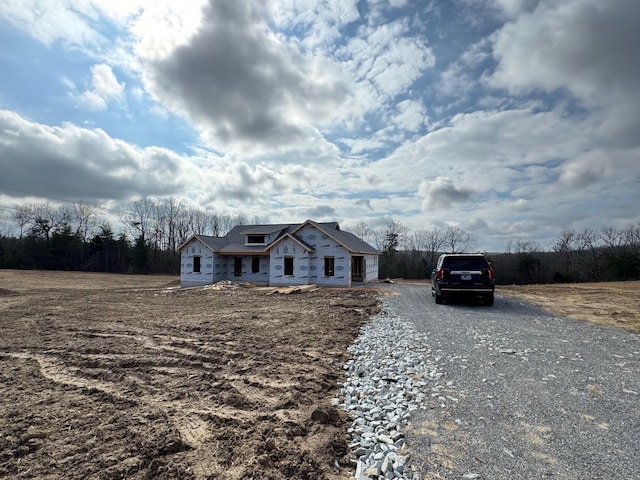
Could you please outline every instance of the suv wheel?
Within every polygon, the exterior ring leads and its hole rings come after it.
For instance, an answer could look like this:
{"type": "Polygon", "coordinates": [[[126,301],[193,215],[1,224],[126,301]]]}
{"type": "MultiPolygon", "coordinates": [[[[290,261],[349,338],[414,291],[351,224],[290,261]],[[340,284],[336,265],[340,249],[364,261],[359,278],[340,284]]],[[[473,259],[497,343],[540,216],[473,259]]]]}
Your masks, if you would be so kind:
{"type": "Polygon", "coordinates": [[[492,306],[494,303],[494,294],[492,293],[488,293],[490,294],[485,294],[483,298],[483,303],[488,306],[492,306]]]}
{"type": "Polygon", "coordinates": [[[440,294],[436,293],[435,296],[435,303],[438,304],[443,304],[443,296],[440,294]]]}

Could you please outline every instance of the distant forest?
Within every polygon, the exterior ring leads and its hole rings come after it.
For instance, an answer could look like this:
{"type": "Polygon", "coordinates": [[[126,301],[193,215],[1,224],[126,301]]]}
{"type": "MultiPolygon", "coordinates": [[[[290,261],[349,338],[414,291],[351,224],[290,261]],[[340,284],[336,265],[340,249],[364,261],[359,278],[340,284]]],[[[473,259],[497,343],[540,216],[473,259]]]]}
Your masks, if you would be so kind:
{"type": "MultiPolygon", "coordinates": [[[[258,218],[250,219],[243,215],[224,215],[186,207],[171,198],[159,201],[144,198],[130,204],[128,211],[119,213],[118,234],[110,223],[100,220],[99,209],[80,203],[56,208],[46,203],[28,203],[8,210],[4,220],[5,227],[0,229],[0,268],[93,271],[119,273],[148,273],[179,274],[180,262],[177,248],[193,234],[223,236],[236,225],[262,223],[258,218]]],[[[606,227],[579,231],[567,229],[560,232],[547,250],[535,241],[519,240],[510,243],[503,253],[486,253],[495,270],[498,284],[516,284],[632,280],[640,280],[640,224],[631,224],[622,228],[606,227]]],[[[381,251],[379,277],[420,279],[428,277],[440,253],[476,252],[474,235],[455,226],[445,229],[411,231],[399,222],[391,221],[383,230],[373,230],[362,222],[349,230],[381,251]]]]}
{"type": "MultiPolygon", "coordinates": [[[[495,271],[498,284],[561,283],[640,280],[640,224],[631,224],[622,228],[604,227],[597,230],[589,228],[578,231],[571,229],[563,229],[546,251],[538,242],[527,240],[518,240],[509,243],[505,253],[485,252],[495,271]]],[[[397,222],[391,222],[384,232],[367,232],[366,225],[360,225],[357,229],[373,238],[379,238],[374,243],[382,253],[379,270],[379,278],[428,278],[441,253],[477,252],[473,235],[457,227],[410,232],[397,222]]]]}
{"type": "Polygon", "coordinates": [[[160,201],[144,198],[130,204],[128,211],[119,213],[118,228],[99,218],[100,209],[81,203],[75,203],[70,206],[54,207],[47,203],[27,203],[14,208],[6,215],[5,224],[9,224],[11,228],[0,229],[0,268],[58,270],[72,270],[127,273],[179,274],[180,264],[177,248],[193,234],[223,236],[236,225],[260,222],[242,215],[221,215],[194,208],[187,208],[172,198],[160,201]]]}

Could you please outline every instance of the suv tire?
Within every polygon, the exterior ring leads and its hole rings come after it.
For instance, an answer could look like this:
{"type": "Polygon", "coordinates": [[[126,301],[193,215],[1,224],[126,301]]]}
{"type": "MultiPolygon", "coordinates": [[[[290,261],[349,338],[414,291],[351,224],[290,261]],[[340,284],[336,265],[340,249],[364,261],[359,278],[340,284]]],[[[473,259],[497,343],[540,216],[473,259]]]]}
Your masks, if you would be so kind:
{"type": "Polygon", "coordinates": [[[485,294],[483,297],[483,303],[488,306],[492,306],[494,303],[494,294],[492,293],[488,294],[485,294]]]}

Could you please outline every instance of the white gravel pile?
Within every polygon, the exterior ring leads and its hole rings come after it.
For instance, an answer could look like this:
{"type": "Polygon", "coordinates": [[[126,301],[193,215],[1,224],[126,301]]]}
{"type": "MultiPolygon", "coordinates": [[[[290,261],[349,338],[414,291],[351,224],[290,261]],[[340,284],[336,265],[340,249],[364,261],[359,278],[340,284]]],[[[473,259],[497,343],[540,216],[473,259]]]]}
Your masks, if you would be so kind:
{"type": "Polygon", "coordinates": [[[413,326],[403,319],[390,316],[387,309],[389,300],[385,297],[381,299],[383,306],[382,312],[372,318],[372,322],[362,328],[360,335],[349,349],[354,357],[344,365],[347,379],[343,385],[337,404],[354,418],[349,432],[352,438],[351,447],[355,457],[356,470],[355,475],[357,480],[384,478],[389,479],[415,479],[410,467],[410,456],[403,448],[405,443],[402,427],[407,424],[412,411],[422,406],[426,397],[441,397],[439,391],[447,386],[440,381],[443,374],[437,363],[438,359],[428,348],[425,336],[418,334],[413,326]]]}

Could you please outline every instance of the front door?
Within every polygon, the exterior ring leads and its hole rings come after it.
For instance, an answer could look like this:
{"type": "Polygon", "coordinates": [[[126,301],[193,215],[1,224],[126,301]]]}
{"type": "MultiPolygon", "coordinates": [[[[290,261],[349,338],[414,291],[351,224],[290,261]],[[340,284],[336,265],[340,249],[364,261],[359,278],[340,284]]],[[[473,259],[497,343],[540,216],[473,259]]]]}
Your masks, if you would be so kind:
{"type": "Polygon", "coordinates": [[[352,281],[357,282],[364,282],[364,256],[352,256],[352,266],[351,277],[352,281]]]}
{"type": "Polygon", "coordinates": [[[234,276],[239,277],[237,276],[242,276],[242,257],[235,257],[234,260],[234,276]]]}

